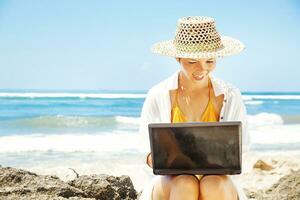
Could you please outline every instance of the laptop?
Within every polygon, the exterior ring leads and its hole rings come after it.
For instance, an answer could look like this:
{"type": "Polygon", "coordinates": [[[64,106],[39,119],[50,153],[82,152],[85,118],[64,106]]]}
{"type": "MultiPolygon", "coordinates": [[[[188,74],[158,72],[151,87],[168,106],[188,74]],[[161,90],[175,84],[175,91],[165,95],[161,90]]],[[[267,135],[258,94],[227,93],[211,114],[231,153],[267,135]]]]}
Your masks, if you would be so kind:
{"type": "Polygon", "coordinates": [[[242,144],[241,131],[242,123],[239,121],[228,121],[224,122],[201,122],[167,123],[152,123],[148,124],[149,131],[149,135],[152,157],[153,173],[157,175],[196,174],[198,175],[217,174],[240,174],[242,162],[241,154],[242,144]]]}

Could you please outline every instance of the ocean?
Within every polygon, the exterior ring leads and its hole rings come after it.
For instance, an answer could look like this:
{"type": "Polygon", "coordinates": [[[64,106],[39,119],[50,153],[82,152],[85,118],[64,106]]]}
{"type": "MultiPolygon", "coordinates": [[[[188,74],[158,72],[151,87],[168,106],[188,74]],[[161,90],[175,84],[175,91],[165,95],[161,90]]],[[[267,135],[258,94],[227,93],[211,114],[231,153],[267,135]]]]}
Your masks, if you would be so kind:
{"type": "MultiPolygon", "coordinates": [[[[146,172],[138,161],[144,158],[137,148],[139,142],[137,138],[140,114],[144,100],[146,91],[64,91],[50,91],[52,92],[23,90],[16,91],[0,90],[0,165],[27,169],[42,174],[54,174],[64,179],[71,179],[74,175],[69,168],[75,169],[79,174],[106,173],[116,175],[126,174],[131,176],[137,188],[143,181],[143,176],[146,172]]],[[[282,151],[300,151],[300,93],[244,93],[242,95],[247,110],[251,143],[251,151],[282,151]]]]}

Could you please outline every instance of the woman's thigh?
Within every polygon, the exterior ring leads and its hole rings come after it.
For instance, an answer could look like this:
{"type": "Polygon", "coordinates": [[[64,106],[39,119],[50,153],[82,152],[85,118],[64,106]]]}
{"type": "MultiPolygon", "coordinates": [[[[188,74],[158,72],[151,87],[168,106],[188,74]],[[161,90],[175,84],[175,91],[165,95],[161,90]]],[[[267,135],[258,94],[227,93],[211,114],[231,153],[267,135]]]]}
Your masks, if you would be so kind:
{"type": "Polygon", "coordinates": [[[156,180],[155,185],[154,183],[152,194],[152,198],[153,200],[157,200],[168,199],[171,186],[171,181],[173,177],[174,176],[166,175],[164,176],[160,176],[160,178],[156,180]]]}
{"type": "Polygon", "coordinates": [[[228,200],[226,199],[234,200],[238,199],[238,195],[233,183],[229,177],[225,175],[209,175],[201,178],[200,183],[200,200],[213,199],[228,200]]]}
{"type": "Polygon", "coordinates": [[[170,192],[174,193],[174,190],[173,191],[172,188],[176,190],[175,191],[176,195],[179,195],[181,191],[185,191],[185,189],[191,189],[196,193],[198,194],[189,194],[191,195],[198,196],[199,194],[199,179],[192,175],[167,175],[165,176],[161,176],[155,183],[153,188],[152,197],[153,200],[162,200],[169,199],[170,195],[170,192]]]}

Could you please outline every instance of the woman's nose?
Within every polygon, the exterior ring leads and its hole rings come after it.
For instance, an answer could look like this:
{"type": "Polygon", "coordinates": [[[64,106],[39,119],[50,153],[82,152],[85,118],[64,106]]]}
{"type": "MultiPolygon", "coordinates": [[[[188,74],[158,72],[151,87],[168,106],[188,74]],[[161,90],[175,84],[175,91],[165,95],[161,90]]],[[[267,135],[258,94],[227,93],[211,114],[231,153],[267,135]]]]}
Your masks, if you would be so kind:
{"type": "Polygon", "coordinates": [[[197,70],[205,70],[205,66],[204,63],[203,63],[200,61],[199,60],[196,64],[196,66],[195,66],[197,70]]]}

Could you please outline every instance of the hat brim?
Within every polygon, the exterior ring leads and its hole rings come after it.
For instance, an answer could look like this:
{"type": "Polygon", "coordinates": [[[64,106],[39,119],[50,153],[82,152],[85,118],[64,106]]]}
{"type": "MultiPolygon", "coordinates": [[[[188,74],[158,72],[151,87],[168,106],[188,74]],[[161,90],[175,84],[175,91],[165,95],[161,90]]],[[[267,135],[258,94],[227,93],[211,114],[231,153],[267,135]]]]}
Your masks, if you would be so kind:
{"type": "Polygon", "coordinates": [[[197,52],[188,52],[180,51],[175,47],[173,41],[175,40],[169,40],[156,43],[151,47],[151,51],[158,54],[175,57],[186,58],[198,59],[201,58],[214,58],[227,56],[236,54],[240,53],[244,48],[245,50],[245,45],[240,41],[231,37],[225,36],[221,36],[221,42],[223,46],[223,47],[213,51],[197,52]]]}

